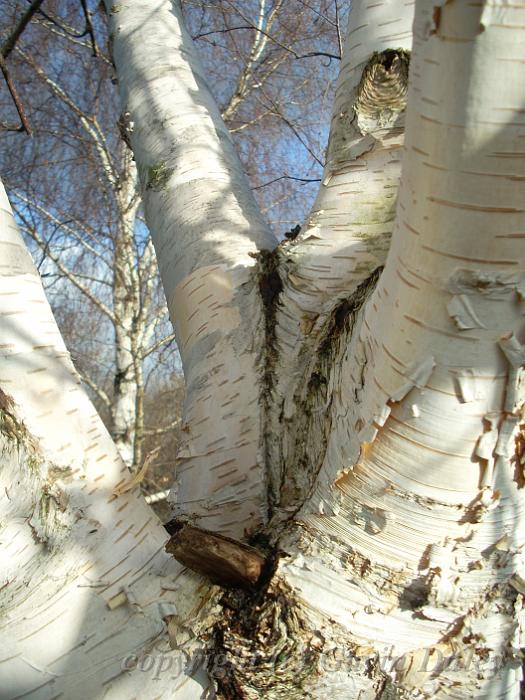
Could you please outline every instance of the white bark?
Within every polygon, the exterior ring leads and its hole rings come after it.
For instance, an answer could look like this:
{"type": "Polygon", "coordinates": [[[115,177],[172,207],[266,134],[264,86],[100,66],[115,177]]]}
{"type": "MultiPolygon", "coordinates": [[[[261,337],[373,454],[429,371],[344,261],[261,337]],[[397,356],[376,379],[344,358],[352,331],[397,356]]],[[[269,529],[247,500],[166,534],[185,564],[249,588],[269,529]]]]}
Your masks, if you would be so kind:
{"type": "MultiPolygon", "coordinates": [[[[311,496],[298,519],[308,534],[302,537],[303,556],[286,565],[286,577],[312,609],[336,620],[350,634],[361,662],[377,657],[375,679],[389,669],[385,649],[405,662],[389,674],[406,693],[417,687],[418,697],[513,698],[519,697],[519,633],[525,563],[523,556],[525,521],[522,466],[516,462],[515,445],[523,410],[523,285],[525,278],[522,139],[525,86],[521,79],[525,9],[504,4],[447,3],[437,9],[422,1],[416,15],[403,175],[393,240],[384,273],[352,332],[338,346],[327,382],[333,390],[328,417],[330,432],[327,451],[311,496]],[[432,660],[452,658],[455,666],[432,676],[434,661],[422,666],[425,653],[432,660]]],[[[343,685],[372,693],[372,681],[351,673],[343,685]]]]}
{"type": "MultiPolygon", "coordinates": [[[[196,678],[174,688],[163,676],[157,686],[139,674],[119,677],[115,656],[135,648],[144,653],[161,627],[160,597],[178,608],[170,630],[184,641],[193,609],[201,611],[192,629],[196,637],[216,623],[215,645],[230,665],[218,684],[247,698],[394,698],[517,698],[525,587],[523,439],[517,432],[523,417],[523,300],[525,296],[522,118],[525,90],[521,77],[525,8],[505,3],[417,3],[403,174],[391,248],[380,278],[377,260],[359,245],[358,221],[349,223],[350,247],[363,268],[340,269],[334,300],[330,299],[332,279],[320,277],[310,287],[320,304],[319,321],[295,307],[282,253],[262,255],[266,285],[284,280],[280,310],[271,297],[264,308],[266,341],[275,342],[262,367],[256,344],[262,341],[262,305],[258,299],[251,253],[273,246],[243,183],[236,160],[182,28],[178,8],[163,0],[146,5],[129,0],[112,8],[115,54],[125,105],[135,123],[134,142],[150,222],[189,383],[185,444],[180,467],[178,509],[209,527],[240,535],[265,520],[266,466],[278,522],[289,508],[302,508],[273,534],[281,554],[266,589],[253,593],[235,592],[219,610],[198,597],[197,580],[167,561],[156,547],[163,541],[153,519],[142,527],[145,506],[133,496],[107,497],[121,478],[122,464],[77,384],[31,267],[11,229],[2,228],[10,278],[1,277],[0,303],[9,333],[1,354],[0,383],[14,398],[31,434],[40,439],[45,460],[36,459],[26,438],[18,456],[8,444],[7,474],[20,469],[23,492],[10,496],[17,479],[9,477],[5,503],[8,534],[23,538],[1,596],[17,595],[33,564],[42,576],[28,584],[42,610],[35,616],[32,597],[10,601],[9,612],[17,616],[16,651],[3,661],[9,675],[29,658],[30,669],[18,696],[43,683],[34,697],[52,697],[88,686],[92,697],[202,697],[196,678]],[[59,656],[38,636],[65,623],[68,635],[59,656]],[[85,647],[95,651],[95,665],[80,664],[79,676],[59,675],[51,661],[72,669],[85,647]],[[283,354],[286,315],[303,347],[290,359],[283,354]],[[292,369],[291,385],[301,382],[303,391],[282,393],[292,369]],[[276,463],[268,440],[281,441],[276,463]],[[87,592],[77,585],[83,575],[94,588],[87,592]],[[311,451],[300,452],[297,432],[311,451]],[[172,592],[170,566],[179,589],[172,592]],[[277,422],[261,412],[277,411],[277,422]],[[43,590],[56,597],[43,603],[43,590]],[[45,508],[35,502],[43,492],[45,508]]],[[[375,123],[372,150],[362,154],[365,172],[384,160],[386,134],[375,123]]],[[[345,245],[327,219],[319,215],[328,247],[345,245]]],[[[391,216],[381,204],[382,219],[365,233],[375,239],[391,216]]],[[[342,197],[336,216],[343,221],[353,201],[342,197]]],[[[383,35],[371,31],[365,58],[383,35]]],[[[14,434],[8,404],[3,434],[14,434]]],[[[352,63],[347,62],[339,84],[343,87],[352,63]]],[[[363,179],[374,193],[374,177],[363,179]]]]}
{"type": "Polygon", "coordinates": [[[3,187],[0,208],[0,315],[3,339],[0,348],[0,435],[2,462],[0,556],[2,560],[0,586],[1,623],[0,646],[0,687],[4,698],[125,698],[138,694],[145,697],[200,698],[205,680],[186,678],[183,672],[159,674],[139,671],[146,654],[172,659],[172,669],[185,667],[184,647],[171,653],[167,644],[166,622],[170,615],[195,617],[192,607],[200,602],[197,577],[182,573],[182,567],[162,551],[167,534],[136,489],[117,497],[112,492],[130,477],[110,437],[85,394],[58,331],[35,268],[14,223],[3,187]]]}
{"type": "Polygon", "coordinates": [[[138,380],[137,364],[142,364],[138,356],[147,343],[141,337],[146,329],[141,321],[141,291],[134,244],[136,214],[139,204],[136,166],[128,149],[123,147],[125,164],[120,178],[117,199],[119,222],[114,248],[113,265],[113,307],[115,318],[115,370],[114,393],[111,408],[111,432],[121,455],[127,465],[136,469],[140,468],[140,436],[136,434],[143,428],[137,409],[143,387],[138,380]]]}
{"type": "MultiPolygon", "coordinates": [[[[283,289],[276,314],[275,342],[281,361],[273,393],[273,408],[268,418],[268,432],[279,432],[282,417],[289,429],[283,437],[281,446],[275,442],[269,456],[270,480],[276,512],[286,515],[308,485],[308,469],[302,468],[303,473],[286,475],[286,463],[293,463],[297,450],[296,440],[303,442],[302,436],[297,434],[298,411],[303,412],[306,388],[304,377],[316,363],[319,343],[330,315],[342,299],[348,299],[367,278],[384,263],[390,242],[401,166],[409,53],[411,44],[414,3],[387,0],[380,3],[353,3],[334,105],[326,165],[317,198],[297,240],[284,246],[280,253],[280,266],[283,289]]],[[[313,430],[311,447],[314,454],[319,441],[317,434],[313,430]]],[[[315,458],[308,459],[315,468],[315,458]]],[[[317,431],[324,431],[320,423],[317,431]]]]}
{"type": "Polygon", "coordinates": [[[259,403],[259,373],[255,367],[262,348],[261,311],[253,271],[255,253],[276,244],[259,214],[227,132],[208,89],[191,40],[183,26],[179,4],[163,0],[150,4],[134,1],[107,4],[123,106],[134,126],[131,138],[142,184],[146,218],[154,241],[169,308],[183,362],[187,386],[182,445],[179,454],[173,501],[177,515],[187,514],[202,520],[203,526],[239,536],[266,520],[266,484],[262,460],[259,403]]]}

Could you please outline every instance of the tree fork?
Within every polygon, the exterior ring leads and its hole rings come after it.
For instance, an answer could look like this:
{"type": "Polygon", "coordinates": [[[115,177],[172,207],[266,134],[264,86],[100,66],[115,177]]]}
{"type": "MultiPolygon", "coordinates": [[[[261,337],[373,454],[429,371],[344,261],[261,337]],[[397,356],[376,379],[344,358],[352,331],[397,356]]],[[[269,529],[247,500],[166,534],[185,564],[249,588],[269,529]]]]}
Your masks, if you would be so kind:
{"type": "Polygon", "coordinates": [[[285,426],[282,441],[289,441],[287,453],[289,457],[282,466],[282,474],[279,489],[279,506],[289,514],[292,508],[295,515],[309,495],[325,456],[331,428],[330,412],[333,390],[333,372],[338,360],[345,354],[355,328],[360,320],[362,309],[376,287],[382,268],[376,268],[349,296],[338,301],[319,327],[312,329],[299,355],[299,365],[304,367],[303,381],[299,383],[294,397],[295,409],[293,418],[284,421],[285,426]],[[315,441],[311,439],[312,434],[316,436],[315,441]]]}

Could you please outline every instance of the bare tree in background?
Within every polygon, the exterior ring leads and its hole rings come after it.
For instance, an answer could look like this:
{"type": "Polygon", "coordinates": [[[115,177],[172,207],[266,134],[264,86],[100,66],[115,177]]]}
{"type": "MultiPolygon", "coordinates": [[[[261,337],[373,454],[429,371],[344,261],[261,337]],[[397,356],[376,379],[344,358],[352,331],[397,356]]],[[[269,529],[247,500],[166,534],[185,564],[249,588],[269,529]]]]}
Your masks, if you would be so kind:
{"type": "Polygon", "coordinates": [[[62,318],[73,312],[76,317],[72,346],[82,377],[95,396],[123,458],[130,467],[137,468],[142,460],[142,443],[147,431],[144,420],[144,371],[148,358],[161,364],[160,350],[174,338],[167,330],[165,304],[159,285],[156,259],[148,232],[139,215],[140,196],[134,159],[120,132],[127,134],[115,103],[112,66],[105,47],[105,18],[97,16],[100,39],[94,56],[90,39],[80,37],[82,16],[78,3],[65,3],[69,12],[64,16],[64,6],[47,3],[45,14],[36,15],[26,38],[27,51],[19,42],[15,49],[21,96],[31,110],[33,138],[22,159],[16,157],[20,135],[11,138],[4,156],[4,170],[22,228],[35,244],[35,254],[62,318]],[[27,80],[32,84],[30,92],[24,89],[27,80]]]}

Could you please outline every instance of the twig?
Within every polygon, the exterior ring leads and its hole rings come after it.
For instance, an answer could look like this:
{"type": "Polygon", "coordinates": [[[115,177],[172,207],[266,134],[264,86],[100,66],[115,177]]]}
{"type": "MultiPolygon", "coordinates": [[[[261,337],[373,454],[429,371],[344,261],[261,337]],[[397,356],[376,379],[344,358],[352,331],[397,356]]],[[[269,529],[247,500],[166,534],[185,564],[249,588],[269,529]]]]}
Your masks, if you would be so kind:
{"type": "Polygon", "coordinates": [[[85,27],[86,25],[85,33],[88,33],[90,37],[92,46],[93,56],[96,57],[98,56],[98,51],[96,42],[92,23],[86,0],[80,0],[84,15],[85,19],[85,27]]]}
{"type": "Polygon", "coordinates": [[[21,101],[10,75],[5,59],[9,56],[27,25],[33,16],[38,10],[44,0],[34,0],[21,18],[11,34],[4,43],[0,51],[0,69],[3,75],[14,104],[17,110],[23,129],[28,135],[32,135],[32,131],[21,101]]]}
{"type": "Polygon", "coordinates": [[[142,354],[142,359],[144,359],[157,350],[163,346],[168,344],[175,340],[175,335],[176,334],[172,333],[162,338],[144,350],[142,354]]]}
{"type": "Polygon", "coordinates": [[[44,0],[33,0],[33,1],[21,18],[11,34],[4,43],[1,52],[3,58],[6,59],[13,49],[17,41],[34,14],[35,14],[44,0]]]}
{"type": "Polygon", "coordinates": [[[338,0],[334,0],[335,12],[335,22],[338,42],[340,58],[342,57],[343,51],[343,45],[340,27],[338,0]]]}
{"type": "Polygon", "coordinates": [[[7,131],[17,132],[19,133],[25,131],[23,125],[19,124],[10,124],[6,122],[2,121],[0,121],[0,129],[7,131]]]}
{"type": "Polygon", "coordinates": [[[23,128],[28,135],[32,135],[32,131],[28,121],[21,101],[19,97],[13,82],[11,79],[4,57],[0,54],[0,68],[17,111],[23,128]]]}
{"type": "MultiPolygon", "coordinates": [[[[282,43],[269,33],[263,29],[252,24],[251,23],[250,28],[266,37],[273,43],[294,56],[294,58],[299,59],[314,57],[319,56],[324,56],[330,59],[340,60],[342,56],[324,52],[312,52],[303,55],[299,54],[292,48],[282,43]]],[[[245,21],[249,22],[249,19],[236,7],[228,0],[226,0],[227,4],[231,6],[245,21]]],[[[238,28],[247,29],[246,25],[238,28]]],[[[229,28],[231,31],[237,28],[229,28]]],[[[226,30],[218,30],[222,32],[226,30]]]]}
{"type": "Polygon", "coordinates": [[[254,25],[242,25],[240,26],[232,27],[228,27],[221,29],[212,30],[194,35],[192,38],[194,40],[200,39],[213,34],[222,33],[227,33],[231,31],[242,30],[250,30],[254,29],[254,25]]]}
{"type": "Polygon", "coordinates": [[[119,496],[132,490],[136,486],[143,481],[148,470],[160,450],[160,446],[150,452],[145,459],[143,464],[139,471],[127,482],[117,487],[113,490],[113,494],[119,496]]]}
{"type": "Polygon", "coordinates": [[[313,178],[311,179],[295,177],[293,176],[284,175],[273,179],[269,181],[258,186],[253,187],[252,190],[256,190],[260,189],[280,180],[285,179],[289,179],[306,183],[315,182],[320,182],[322,178],[313,178]]]}
{"type": "Polygon", "coordinates": [[[78,39],[82,38],[88,34],[88,30],[86,26],[84,31],[80,33],[75,33],[73,30],[74,28],[69,27],[56,19],[56,18],[45,12],[41,9],[39,9],[39,14],[50,23],[55,26],[61,30],[69,37],[74,39],[78,39]]]}

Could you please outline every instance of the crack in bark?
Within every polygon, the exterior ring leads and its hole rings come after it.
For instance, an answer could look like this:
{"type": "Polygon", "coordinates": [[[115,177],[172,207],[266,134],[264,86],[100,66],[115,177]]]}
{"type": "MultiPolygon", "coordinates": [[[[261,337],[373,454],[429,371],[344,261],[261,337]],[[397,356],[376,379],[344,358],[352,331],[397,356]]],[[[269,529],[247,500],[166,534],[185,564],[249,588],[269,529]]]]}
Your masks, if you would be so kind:
{"type": "MultiPolygon", "coordinates": [[[[275,402],[272,395],[275,384],[275,370],[278,358],[276,338],[276,317],[280,294],[283,290],[283,285],[280,274],[279,261],[280,245],[270,251],[261,250],[258,254],[258,265],[257,269],[259,292],[263,303],[265,341],[263,351],[263,375],[261,379],[261,401],[263,409],[263,452],[266,465],[269,464],[270,456],[268,444],[269,436],[269,416],[274,408],[275,402]]],[[[268,508],[270,517],[275,507],[275,488],[271,481],[271,470],[267,467],[266,472],[268,476],[268,508]]]]}
{"type": "Polygon", "coordinates": [[[258,273],[259,290],[262,299],[265,316],[265,364],[264,381],[266,386],[271,389],[274,382],[274,373],[277,356],[275,346],[276,334],[275,329],[277,308],[283,287],[279,269],[279,246],[271,251],[262,250],[258,255],[259,268],[258,273]]]}
{"type": "Polygon", "coordinates": [[[294,443],[282,472],[279,507],[292,511],[291,518],[297,512],[309,495],[324,459],[332,424],[331,409],[333,395],[329,388],[331,375],[345,350],[348,340],[354,329],[358,314],[374,289],[382,271],[381,267],[373,271],[370,276],[359,285],[352,295],[337,304],[317,335],[316,344],[305,349],[309,356],[303,359],[306,370],[295,397],[296,410],[293,419],[293,423],[288,429],[294,443]]]}

